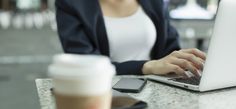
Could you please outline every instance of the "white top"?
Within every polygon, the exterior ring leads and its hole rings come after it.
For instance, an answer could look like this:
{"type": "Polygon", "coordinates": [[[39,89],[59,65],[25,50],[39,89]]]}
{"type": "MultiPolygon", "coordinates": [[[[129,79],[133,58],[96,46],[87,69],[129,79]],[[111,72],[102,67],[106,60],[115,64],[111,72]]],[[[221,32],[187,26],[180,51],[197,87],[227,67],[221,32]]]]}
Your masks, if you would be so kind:
{"type": "Polygon", "coordinates": [[[106,29],[108,37],[108,42],[109,44],[111,61],[120,62],[122,62],[132,60],[150,60],[150,53],[155,43],[156,39],[156,29],[153,22],[151,20],[146,14],[141,7],[140,7],[135,14],[131,15],[132,16],[118,18],[108,17],[104,17],[106,29]]]}

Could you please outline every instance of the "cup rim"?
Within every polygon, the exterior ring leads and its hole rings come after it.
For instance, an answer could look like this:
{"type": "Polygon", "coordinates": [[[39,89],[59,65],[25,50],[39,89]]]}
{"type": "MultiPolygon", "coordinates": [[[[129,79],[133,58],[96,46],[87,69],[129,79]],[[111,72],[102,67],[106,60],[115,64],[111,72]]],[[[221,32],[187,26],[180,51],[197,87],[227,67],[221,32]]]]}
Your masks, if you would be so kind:
{"type": "Polygon", "coordinates": [[[103,56],[91,55],[85,55],[67,54],[57,54],[59,55],[55,55],[53,59],[53,63],[48,67],[48,70],[49,76],[56,78],[62,78],[60,77],[67,78],[74,78],[79,76],[84,77],[89,76],[108,75],[114,76],[116,72],[115,69],[114,65],[112,65],[108,57],[103,56]],[[90,61],[92,62],[87,62],[90,61]],[[106,73],[107,72],[109,73],[106,73]]]}

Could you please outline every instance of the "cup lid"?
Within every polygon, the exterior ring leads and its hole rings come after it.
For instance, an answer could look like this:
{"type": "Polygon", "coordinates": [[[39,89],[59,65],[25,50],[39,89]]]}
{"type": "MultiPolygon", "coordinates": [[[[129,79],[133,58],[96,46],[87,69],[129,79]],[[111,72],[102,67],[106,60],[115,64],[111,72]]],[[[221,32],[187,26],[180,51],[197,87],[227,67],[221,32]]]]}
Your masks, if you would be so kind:
{"type": "Polygon", "coordinates": [[[49,66],[49,72],[50,76],[57,77],[64,77],[83,76],[88,76],[95,75],[93,76],[100,75],[115,75],[115,68],[111,63],[108,57],[96,55],[86,55],[68,54],[57,54],[59,55],[55,55],[53,59],[53,63],[49,66]]]}

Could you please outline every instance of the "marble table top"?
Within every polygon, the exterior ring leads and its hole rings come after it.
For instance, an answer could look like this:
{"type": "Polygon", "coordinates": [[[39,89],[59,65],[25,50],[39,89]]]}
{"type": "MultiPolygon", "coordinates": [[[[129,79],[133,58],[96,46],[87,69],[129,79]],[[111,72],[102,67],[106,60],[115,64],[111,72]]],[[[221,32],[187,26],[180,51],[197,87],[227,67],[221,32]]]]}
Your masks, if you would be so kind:
{"type": "MultiPolygon", "coordinates": [[[[136,94],[132,94],[130,93],[129,95],[137,99],[139,99],[147,102],[148,104],[148,109],[236,109],[236,88],[227,89],[209,92],[200,93],[196,92],[189,91],[174,87],[155,82],[149,81],[148,80],[147,84],[142,91],[142,92],[136,94]]],[[[50,79],[36,79],[36,84],[38,92],[40,105],[41,105],[41,109],[55,109],[55,105],[54,98],[50,90],[51,87],[52,89],[52,80],[50,79]]],[[[121,77],[120,75],[119,77],[115,77],[113,80],[113,84],[115,84],[121,77]]],[[[134,77],[136,76],[132,76],[130,77],[134,77]]]]}

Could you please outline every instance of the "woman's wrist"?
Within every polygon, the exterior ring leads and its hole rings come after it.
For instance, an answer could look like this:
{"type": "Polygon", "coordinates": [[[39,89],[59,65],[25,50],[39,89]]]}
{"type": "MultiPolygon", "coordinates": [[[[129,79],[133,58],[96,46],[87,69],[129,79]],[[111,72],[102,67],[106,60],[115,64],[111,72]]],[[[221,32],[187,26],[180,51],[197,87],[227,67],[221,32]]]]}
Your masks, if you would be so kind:
{"type": "Polygon", "coordinates": [[[146,61],[148,62],[144,63],[142,70],[142,71],[144,75],[148,75],[152,74],[152,70],[153,62],[155,61],[146,61]]]}

